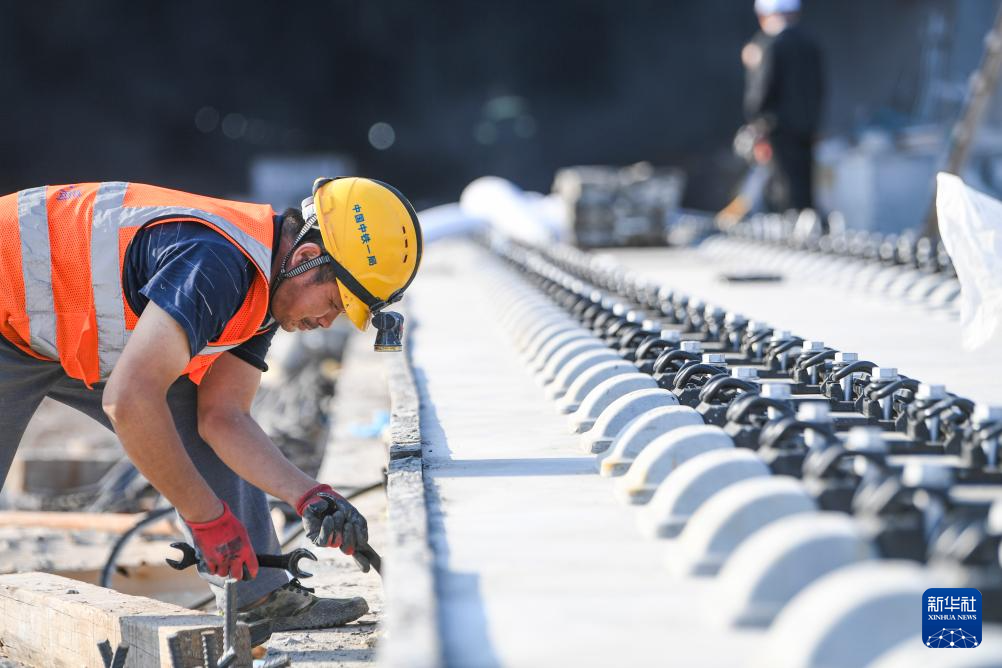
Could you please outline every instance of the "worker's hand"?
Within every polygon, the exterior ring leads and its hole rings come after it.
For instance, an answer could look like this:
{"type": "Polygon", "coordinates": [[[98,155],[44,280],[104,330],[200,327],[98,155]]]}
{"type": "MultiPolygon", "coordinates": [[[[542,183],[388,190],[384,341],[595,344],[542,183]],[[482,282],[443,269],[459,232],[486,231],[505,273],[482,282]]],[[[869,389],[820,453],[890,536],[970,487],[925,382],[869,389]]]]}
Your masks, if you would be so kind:
{"type": "Polygon", "coordinates": [[[364,573],[370,568],[368,560],[355,553],[356,548],[368,545],[367,522],[360,512],[351,504],[327,485],[318,485],[304,494],[297,504],[297,512],[302,516],[304,528],[309,539],[317,546],[340,548],[346,555],[353,556],[364,573]]]}
{"type": "Polygon", "coordinates": [[[223,514],[218,518],[208,522],[187,522],[202,559],[210,573],[222,577],[231,577],[238,580],[249,580],[255,578],[259,568],[257,559],[245,527],[232,513],[227,505],[223,502],[223,514]]]}
{"type": "Polygon", "coordinates": [[[753,154],[755,162],[761,165],[766,165],[771,162],[773,155],[773,150],[770,142],[767,139],[761,138],[755,142],[753,149],[753,154]]]}

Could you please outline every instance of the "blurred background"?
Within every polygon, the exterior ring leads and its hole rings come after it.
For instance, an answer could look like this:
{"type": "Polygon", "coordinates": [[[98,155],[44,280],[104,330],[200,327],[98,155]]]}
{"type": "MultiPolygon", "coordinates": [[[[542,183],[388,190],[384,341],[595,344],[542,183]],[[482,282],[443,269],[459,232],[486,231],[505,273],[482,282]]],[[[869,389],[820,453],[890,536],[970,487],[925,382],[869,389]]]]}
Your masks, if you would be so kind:
{"type": "MultiPolygon", "coordinates": [[[[758,29],[751,0],[635,0],[627,3],[598,0],[415,3],[402,0],[276,3],[218,2],[141,3],[110,0],[103,2],[4,2],[0,33],[0,85],[6,93],[0,111],[0,191],[10,192],[37,184],[119,179],[147,182],[219,196],[265,199],[277,205],[296,203],[315,173],[350,170],[396,184],[421,208],[453,200],[472,179],[485,174],[499,175],[526,189],[548,192],[559,167],[583,164],[627,165],[641,160],[685,170],[684,206],[711,211],[725,206],[740,185],[745,167],[730,145],[743,121],[741,49],[758,29]]],[[[902,218],[917,217],[928,203],[937,154],[962,105],[968,75],[977,67],[999,3],[979,0],[805,0],[800,23],[822,48],[827,81],[818,159],[819,206],[846,210],[850,224],[874,228],[880,201],[853,208],[847,200],[880,191],[880,171],[891,158],[923,196],[903,191],[897,198],[912,205],[902,218]],[[848,196],[837,182],[840,168],[865,164],[874,172],[848,196]]],[[[1002,108],[994,104],[979,135],[979,158],[972,161],[989,190],[1002,181],[1002,108]]]]}

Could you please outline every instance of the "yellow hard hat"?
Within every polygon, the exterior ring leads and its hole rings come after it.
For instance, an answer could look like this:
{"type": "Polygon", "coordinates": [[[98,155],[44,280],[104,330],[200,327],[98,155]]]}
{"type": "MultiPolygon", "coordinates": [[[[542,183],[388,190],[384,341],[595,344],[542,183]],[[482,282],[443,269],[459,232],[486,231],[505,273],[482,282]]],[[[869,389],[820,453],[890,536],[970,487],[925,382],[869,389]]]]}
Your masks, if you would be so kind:
{"type": "Polygon", "coordinates": [[[340,294],[347,316],[359,330],[366,330],[372,313],[398,300],[416,275],[422,252],[422,234],[416,213],[407,199],[395,188],[376,180],[358,177],[318,178],[313,185],[313,206],[326,251],[332,257],[340,294]]]}

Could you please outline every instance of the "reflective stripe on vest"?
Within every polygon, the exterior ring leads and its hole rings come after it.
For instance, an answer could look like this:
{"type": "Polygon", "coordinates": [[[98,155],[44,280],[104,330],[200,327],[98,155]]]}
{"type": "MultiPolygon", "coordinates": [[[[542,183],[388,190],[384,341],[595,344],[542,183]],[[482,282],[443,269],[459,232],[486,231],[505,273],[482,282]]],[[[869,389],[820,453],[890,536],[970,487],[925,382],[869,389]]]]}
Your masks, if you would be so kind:
{"type": "MultiPolygon", "coordinates": [[[[90,247],[90,270],[97,329],[99,376],[103,379],[108,377],[118,360],[131,334],[126,326],[119,243],[120,229],[139,227],[165,219],[196,219],[206,221],[226,235],[247,254],[262,276],[270,276],[271,248],[229,220],[209,211],[183,206],[149,206],[125,207],[124,202],[129,186],[128,182],[106,182],[99,184],[93,205],[90,247]]],[[[17,199],[26,310],[29,318],[30,349],[52,360],[60,360],[57,342],[57,318],[54,302],[46,186],[18,192],[17,199]]],[[[207,345],[195,355],[215,355],[237,347],[240,343],[207,345]]]]}
{"type": "Polygon", "coordinates": [[[46,190],[44,186],[18,192],[18,219],[20,231],[22,266],[25,295],[25,304],[30,323],[30,347],[38,353],[54,360],[59,359],[56,341],[56,318],[52,285],[52,275],[46,190]]]}

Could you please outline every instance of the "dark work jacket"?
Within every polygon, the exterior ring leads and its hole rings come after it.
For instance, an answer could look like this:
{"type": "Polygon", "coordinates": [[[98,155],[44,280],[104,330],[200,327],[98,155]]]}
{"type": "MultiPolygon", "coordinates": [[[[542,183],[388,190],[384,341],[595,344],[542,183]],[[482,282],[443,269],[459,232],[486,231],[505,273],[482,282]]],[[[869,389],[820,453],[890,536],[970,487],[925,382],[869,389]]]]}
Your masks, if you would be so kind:
{"type": "Polygon", "coordinates": [[[747,71],[744,103],[747,122],[762,124],[769,134],[782,134],[809,138],[818,131],[824,99],[824,73],[820,49],[812,38],[796,25],[791,25],[775,36],[759,33],[751,40],[762,49],[762,59],[758,67],[747,71]]]}

